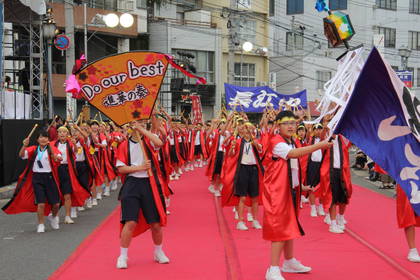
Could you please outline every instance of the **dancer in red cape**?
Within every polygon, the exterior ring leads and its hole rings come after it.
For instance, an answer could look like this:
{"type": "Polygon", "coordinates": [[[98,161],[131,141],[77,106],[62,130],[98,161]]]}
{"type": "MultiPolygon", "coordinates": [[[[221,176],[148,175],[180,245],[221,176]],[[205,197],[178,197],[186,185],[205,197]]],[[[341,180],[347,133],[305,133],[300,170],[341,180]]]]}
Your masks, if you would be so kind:
{"type": "Polygon", "coordinates": [[[321,167],[320,175],[321,175],[320,185],[321,199],[325,209],[329,209],[329,214],[327,214],[324,220],[326,223],[330,225],[329,230],[332,233],[337,233],[339,234],[344,232],[346,222],[344,216],[346,207],[349,203],[352,193],[352,187],[350,169],[350,164],[348,148],[351,146],[351,142],[340,135],[333,135],[332,138],[333,147],[325,151],[321,167]],[[337,207],[339,207],[338,214],[337,213],[337,207]]]}
{"type": "Polygon", "coordinates": [[[165,226],[167,221],[165,205],[163,192],[159,180],[159,175],[157,172],[156,159],[150,149],[154,147],[161,147],[163,143],[158,137],[145,129],[140,120],[132,123],[135,130],[130,139],[120,144],[117,153],[117,165],[119,173],[122,174],[123,185],[120,192],[121,208],[122,212],[121,217],[122,228],[120,237],[121,253],[117,261],[117,268],[127,268],[128,248],[131,242],[132,238],[151,228],[152,232],[152,238],[155,245],[154,260],[160,263],[169,263],[169,260],[164,253],[162,249],[163,234],[161,226],[165,226]],[[146,144],[142,145],[137,133],[148,139],[152,144],[150,147],[146,144]]]}
{"type": "Polygon", "coordinates": [[[61,193],[58,187],[59,181],[57,168],[61,159],[59,150],[49,144],[48,135],[48,131],[41,131],[37,139],[38,146],[32,146],[28,147],[29,142],[29,138],[24,139],[22,148],[20,149],[19,156],[23,159],[28,159],[26,167],[22,174],[19,177],[15,192],[10,201],[2,208],[5,213],[10,214],[17,214],[27,212],[37,212],[38,220],[37,233],[45,232],[45,225],[44,227],[45,216],[52,211],[52,216],[48,217],[53,229],[59,229],[58,211],[59,211],[61,193]]]}
{"type": "Polygon", "coordinates": [[[267,151],[264,178],[264,183],[263,204],[264,208],[263,229],[263,238],[272,242],[271,249],[271,264],[266,273],[266,280],[283,280],[279,266],[281,253],[284,251],[285,260],[282,269],[283,272],[298,273],[308,272],[312,269],[303,265],[294,258],[293,245],[293,240],[303,235],[303,230],[298,220],[298,215],[301,186],[299,166],[298,158],[311,153],[316,150],[330,147],[332,144],[325,141],[320,142],[314,145],[298,148],[295,147],[292,137],[296,132],[297,125],[295,115],[290,111],[281,111],[276,118],[276,127],[279,131],[279,135],[275,135],[271,140],[267,151]]]}

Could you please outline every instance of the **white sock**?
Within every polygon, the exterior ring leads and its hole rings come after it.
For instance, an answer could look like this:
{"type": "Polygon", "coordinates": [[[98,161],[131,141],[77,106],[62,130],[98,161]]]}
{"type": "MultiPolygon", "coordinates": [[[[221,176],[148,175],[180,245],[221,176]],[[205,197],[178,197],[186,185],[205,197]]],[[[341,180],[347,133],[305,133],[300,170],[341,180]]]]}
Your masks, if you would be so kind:
{"type": "Polygon", "coordinates": [[[285,261],[283,262],[288,263],[293,262],[295,259],[296,258],[293,258],[289,259],[285,259],[285,261]]]}
{"type": "Polygon", "coordinates": [[[280,273],[280,269],[279,266],[270,266],[270,272],[275,273],[280,273]]]}
{"type": "Polygon", "coordinates": [[[311,205],[311,210],[314,210],[315,212],[316,208],[316,205],[314,204],[315,205],[311,205]]]}
{"type": "Polygon", "coordinates": [[[127,258],[128,256],[128,248],[126,248],[120,247],[120,256],[127,258]]]}
{"type": "Polygon", "coordinates": [[[412,254],[418,254],[417,249],[415,248],[411,248],[413,249],[409,249],[409,253],[412,254]]]}
{"type": "Polygon", "coordinates": [[[162,251],[162,244],[160,245],[155,245],[155,252],[158,251],[162,251]]]}

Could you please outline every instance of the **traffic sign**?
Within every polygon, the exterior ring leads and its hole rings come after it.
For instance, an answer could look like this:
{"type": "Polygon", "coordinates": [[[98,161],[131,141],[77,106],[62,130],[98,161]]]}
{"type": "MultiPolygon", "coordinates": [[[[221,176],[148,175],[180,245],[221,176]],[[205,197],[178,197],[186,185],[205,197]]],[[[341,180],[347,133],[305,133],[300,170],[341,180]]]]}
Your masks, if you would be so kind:
{"type": "Polygon", "coordinates": [[[57,35],[54,41],[54,44],[57,49],[61,50],[65,50],[69,48],[70,44],[70,38],[63,34],[59,34],[61,35],[57,35]]]}

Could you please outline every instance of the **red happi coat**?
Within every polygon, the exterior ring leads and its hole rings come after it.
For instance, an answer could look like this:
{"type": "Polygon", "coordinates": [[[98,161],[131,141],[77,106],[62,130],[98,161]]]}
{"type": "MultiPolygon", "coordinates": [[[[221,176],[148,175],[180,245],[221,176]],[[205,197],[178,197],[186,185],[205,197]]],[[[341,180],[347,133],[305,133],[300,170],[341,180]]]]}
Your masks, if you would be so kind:
{"type": "Polygon", "coordinates": [[[273,136],[274,138],[274,131],[272,128],[271,130],[265,131],[261,131],[260,138],[260,142],[262,146],[262,150],[263,149],[261,157],[263,162],[263,166],[266,166],[266,153],[267,155],[268,148],[270,145],[270,140],[273,136]]]}
{"type": "MultiPolygon", "coordinates": [[[[320,171],[320,196],[325,209],[329,209],[332,203],[332,197],[330,175],[332,171],[333,167],[333,163],[330,159],[331,152],[333,152],[333,147],[324,151],[322,163],[320,171]]],[[[350,168],[350,164],[348,148],[351,146],[351,143],[342,136],[338,134],[338,138],[340,150],[341,168],[341,172],[342,180],[346,189],[348,201],[349,201],[352,194],[352,186],[350,168]]]]}
{"type": "MultiPolygon", "coordinates": [[[[101,173],[104,178],[108,178],[109,183],[111,181],[117,176],[115,172],[114,167],[111,163],[109,155],[109,146],[108,143],[106,148],[99,147],[99,161],[101,169],[101,173]]],[[[107,140],[105,135],[101,133],[99,135],[99,140],[101,144],[103,140],[107,140]]]]}
{"type": "MultiPolygon", "coordinates": [[[[158,181],[159,177],[156,171],[156,160],[149,146],[146,143],[144,146],[146,154],[151,161],[152,169],[152,176],[149,175],[150,184],[154,199],[160,218],[160,222],[161,226],[166,226],[167,222],[166,209],[163,192],[161,185],[158,181]]],[[[129,167],[130,152],[128,148],[128,140],[124,140],[119,146],[116,155],[118,160],[119,160],[129,167]]],[[[133,238],[147,231],[151,227],[147,223],[143,215],[143,211],[140,211],[139,220],[133,234],[133,238]]],[[[123,185],[121,188],[120,193],[124,187],[125,180],[127,175],[122,173],[121,178],[123,185]]],[[[121,223],[121,230],[123,225],[121,223]]]]}
{"type": "MultiPolygon", "coordinates": [[[[195,157],[194,153],[195,151],[195,138],[197,133],[197,129],[192,131],[190,147],[189,152],[189,158],[188,156],[189,161],[194,161],[195,157]]],[[[204,133],[201,129],[200,134],[200,143],[203,155],[203,158],[206,159],[208,158],[205,142],[205,138],[204,133]]]]}
{"type": "MultiPolygon", "coordinates": [[[[32,168],[37,156],[37,146],[31,146],[25,149],[28,153],[28,159],[26,167],[19,177],[13,197],[10,200],[2,209],[6,214],[16,214],[28,212],[37,212],[37,206],[35,203],[35,198],[32,181],[33,173],[32,168]]],[[[54,154],[61,154],[54,146],[50,145],[48,147],[48,151],[51,169],[54,180],[58,189],[58,192],[62,198],[59,187],[58,168],[59,163],[52,160],[51,155],[54,154]]],[[[51,210],[51,205],[49,205],[47,200],[45,210],[45,215],[49,214],[51,210]]]]}
{"type": "MultiPolygon", "coordinates": [[[[239,173],[239,167],[241,163],[243,152],[243,147],[245,142],[242,138],[236,139],[236,143],[231,142],[228,150],[227,148],[225,156],[226,160],[226,166],[224,165],[225,172],[222,181],[223,185],[222,194],[222,206],[237,206],[239,202],[239,197],[235,196],[234,193],[235,185],[237,184],[239,173]],[[230,150],[235,143],[235,151],[238,151],[233,155],[230,154],[230,150]]],[[[253,144],[252,147],[257,165],[259,178],[259,204],[263,203],[262,202],[262,194],[264,187],[264,183],[263,179],[264,169],[261,162],[258,151],[253,144]]],[[[251,201],[248,196],[246,200],[246,205],[251,206],[251,201]]]]}
{"type": "Polygon", "coordinates": [[[210,137],[212,133],[207,130],[205,130],[205,145],[207,153],[207,156],[206,161],[211,156],[210,152],[212,144],[211,139],[210,137]]]}
{"type": "Polygon", "coordinates": [[[396,201],[397,217],[398,227],[401,228],[406,228],[412,226],[420,227],[420,216],[416,216],[416,215],[404,191],[400,186],[401,185],[397,185],[396,188],[396,195],[397,193],[396,201]]]}
{"type": "MultiPolygon", "coordinates": [[[[182,166],[185,162],[181,154],[180,145],[180,144],[178,140],[178,132],[173,130],[172,130],[169,132],[173,138],[174,142],[175,149],[178,160],[178,163],[172,162],[171,160],[171,165],[174,166],[179,165],[177,166],[182,166]]],[[[169,138],[169,135],[168,136],[169,138]]]]}
{"type": "Polygon", "coordinates": [[[285,139],[280,135],[276,135],[271,138],[269,146],[267,150],[264,178],[263,205],[264,209],[263,224],[263,239],[275,242],[290,240],[297,238],[304,235],[304,233],[298,219],[298,214],[300,202],[301,190],[301,184],[296,189],[296,201],[293,200],[292,189],[292,179],[290,163],[290,159],[286,160],[273,157],[273,148],[279,143],[287,143],[285,139]]]}
{"type": "MultiPolygon", "coordinates": [[[[76,163],[75,162],[76,156],[74,152],[74,144],[67,140],[66,141],[66,154],[67,158],[69,175],[72,188],[71,198],[72,206],[74,207],[83,206],[87,198],[91,196],[90,192],[83,187],[78,180],[77,177],[76,163]]],[[[58,149],[59,140],[51,142],[51,145],[58,149]]]]}
{"type": "MultiPolygon", "coordinates": [[[[205,175],[211,180],[215,179],[214,178],[214,171],[215,167],[216,157],[218,151],[219,143],[221,136],[220,132],[218,130],[214,130],[214,136],[211,142],[211,146],[209,143],[208,149],[208,153],[209,157],[208,156],[209,161],[207,166],[205,175]]],[[[208,138],[206,142],[210,143],[209,139],[208,138]]]]}

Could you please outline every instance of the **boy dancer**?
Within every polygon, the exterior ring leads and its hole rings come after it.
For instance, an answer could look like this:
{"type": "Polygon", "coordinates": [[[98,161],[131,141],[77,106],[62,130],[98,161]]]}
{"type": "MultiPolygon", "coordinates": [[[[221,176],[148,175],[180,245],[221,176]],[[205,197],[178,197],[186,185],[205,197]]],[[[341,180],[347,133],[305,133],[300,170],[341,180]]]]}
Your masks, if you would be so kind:
{"type": "MultiPolygon", "coordinates": [[[[117,165],[119,173],[123,175],[123,184],[120,195],[122,214],[121,222],[123,225],[120,237],[121,253],[117,261],[117,269],[127,268],[128,252],[128,248],[133,237],[151,228],[152,232],[152,238],[155,245],[154,259],[159,263],[170,263],[162,248],[163,235],[161,226],[166,224],[165,204],[160,182],[157,181],[159,176],[149,176],[148,172],[152,172],[154,162],[147,159],[145,155],[152,156],[149,147],[140,141],[137,133],[133,133],[132,137],[119,145],[117,153],[117,165]]],[[[163,144],[159,137],[146,130],[141,123],[138,121],[133,123],[134,129],[144,137],[148,137],[153,147],[161,147],[163,144]]]]}
{"type": "Polygon", "coordinates": [[[324,141],[306,147],[296,148],[292,137],[296,132],[296,118],[292,111],[281,111],[276,118],[276,127],[279,133],[271,138],[267,151],[266,166],[266,170],[264,174],[264,184],[263,203],[264,209],[263,232],[263,238],[272,242],[271,251],[271,265],[266,274],[266,280],[284,280],[281,274],[279,266],[281,253],[284,251],[285,260],[282,269],[283,272],[297,273],[311,272],[311,268],[303,265],[294,258],[293,245],[293,239],[302,236],[304,233],[298,221],[298,214],[301,186],[299,179],[299,167],[298,158],[311,153],[316,150],[330,147],[332,144],[324,141]]]}

